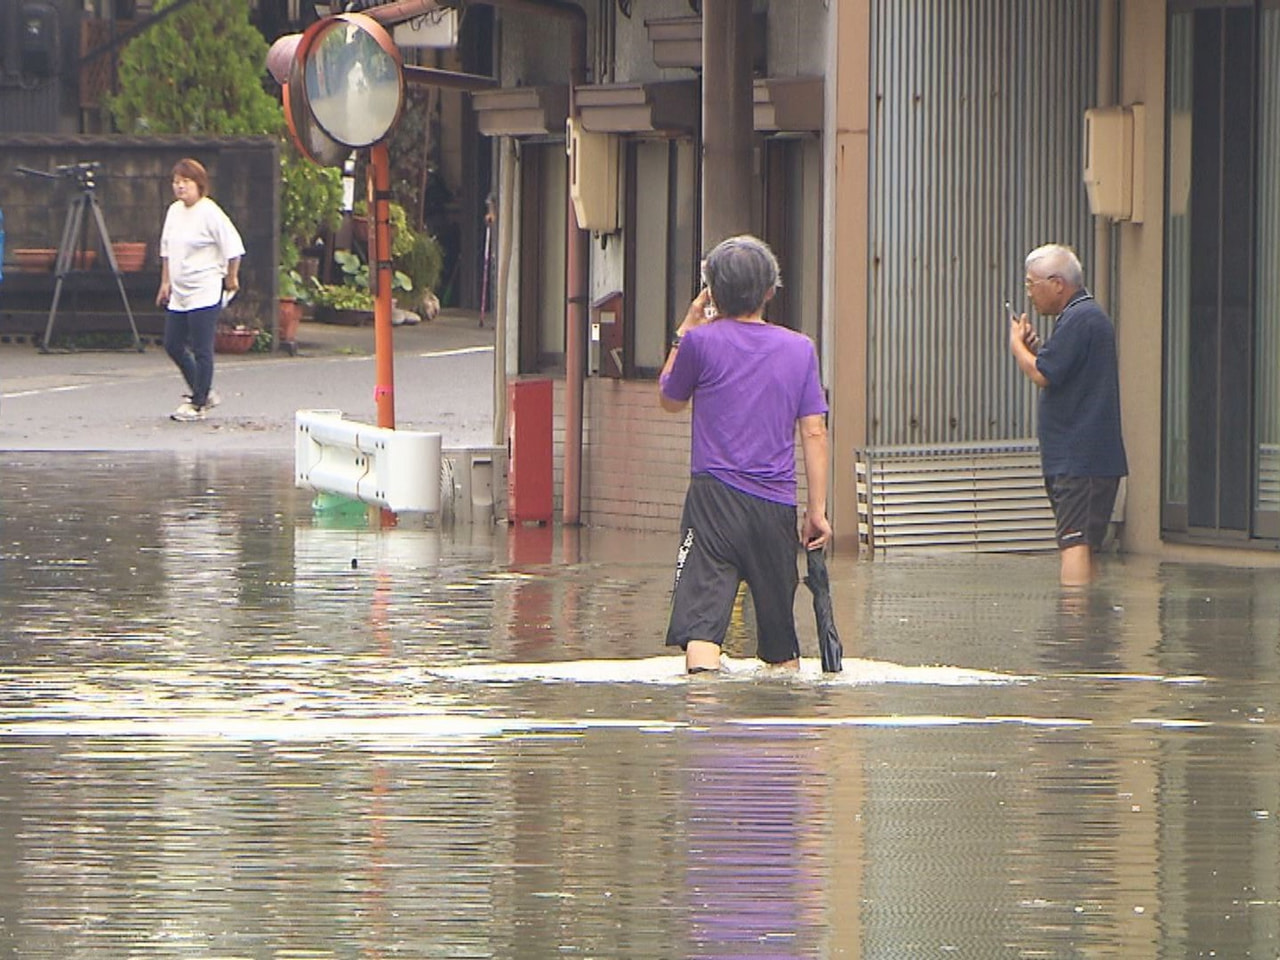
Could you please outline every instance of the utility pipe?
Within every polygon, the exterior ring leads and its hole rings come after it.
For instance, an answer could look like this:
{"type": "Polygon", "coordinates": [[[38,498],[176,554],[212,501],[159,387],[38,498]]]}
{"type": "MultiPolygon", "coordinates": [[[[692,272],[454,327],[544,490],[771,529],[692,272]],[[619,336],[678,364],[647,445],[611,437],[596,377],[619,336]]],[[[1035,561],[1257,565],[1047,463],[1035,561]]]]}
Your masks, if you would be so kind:
{"type": "Polygon", "coordinates": [[[369,199],[368,206],[373,216],[371,253],[371,278],[376,282],[374,320],[376,372],[375,401],[378,427],[395,429],[393,332],[392,323],[392,268],[390,256],[390,227],[389,222],[390,176],[389,150],[385,140],[370,148],[368,172],[369,199]]]}
{"type": "Polygon", "coordinates": [[[499,84],[495,78],[474,74],[405,64],[402,68],[405,81],[409,83],[468,92],[484,91],[497,88],[499,84]]]}
{"type": "MultiPolygon", "coordinates": [[[[1098,106],[1111,106],[1116,104],[1117,91],[1118,11],[1116,0],[1101,0],[1098,11],[1099,33],[1096,101],[1098,106]]],[[[1094,220],[1094,263],[1089,285],[1097,301],[1113,316],[1112,292],[1113,258],[1113,223],[1106,217],[1096,216],[1094,220]]],[[[1142,134],[1135,129],[1134,138],[1142,134]]]]}
{"type": "Polygon", "coordinates": [[[393,25],[453,5],[440,3],[436,0],[396,0],[393,2],[369,7],[359,11],[377,21],[384,26],[393,25]]]}

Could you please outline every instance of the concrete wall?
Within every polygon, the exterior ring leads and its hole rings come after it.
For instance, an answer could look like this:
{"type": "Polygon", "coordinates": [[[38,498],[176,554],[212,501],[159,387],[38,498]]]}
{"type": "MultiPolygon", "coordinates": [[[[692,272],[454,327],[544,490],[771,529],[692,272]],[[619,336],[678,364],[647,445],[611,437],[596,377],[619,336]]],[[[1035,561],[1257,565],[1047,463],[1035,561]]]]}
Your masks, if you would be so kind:
{"type": "Polygon", "coordinates": [[[1140,133],[1145,146],[1144,189],[1145,216],[1143,224],[1123,224],[1118,227],[1118,263],[1116,291],[1112,299],[1120,367],[1125,440],[1131,474],[1128,481],[1123,547],[1127,552],[1152,553],[1161,550],[1160,520],[1163,347],[1164,94],[1166,5],[1164,0],[1144,0],[1123,3],[1120,30],[1120,79],[1117,99],[1121,104],[1144,103],[1146,120],[1140,133]]]}

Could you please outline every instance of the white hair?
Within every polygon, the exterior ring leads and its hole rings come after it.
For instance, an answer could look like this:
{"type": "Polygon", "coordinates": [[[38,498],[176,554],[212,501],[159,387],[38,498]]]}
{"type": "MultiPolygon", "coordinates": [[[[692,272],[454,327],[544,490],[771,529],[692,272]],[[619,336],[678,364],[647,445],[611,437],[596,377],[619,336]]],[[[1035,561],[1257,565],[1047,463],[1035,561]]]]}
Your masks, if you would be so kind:
{"type": "Polygon", "coordinates": [[[1035,272],[1046,277],[1059,277],[1071,289],[1081,289],[1084,285],[1083,271],[1077,256],[1071,248],[1060,244],[1045,244],[1035,249],[1028,254],[1025,261],[1026,270],[1030,273],[1035,267],[1035,272]]]}

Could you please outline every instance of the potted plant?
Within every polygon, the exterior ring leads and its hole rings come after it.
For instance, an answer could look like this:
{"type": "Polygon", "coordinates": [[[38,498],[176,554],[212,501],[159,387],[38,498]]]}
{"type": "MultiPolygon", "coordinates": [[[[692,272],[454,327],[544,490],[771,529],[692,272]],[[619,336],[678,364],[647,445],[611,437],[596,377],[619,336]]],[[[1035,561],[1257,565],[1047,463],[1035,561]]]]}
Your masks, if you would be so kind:
{"type": "Polygon", "coordinates": [[[215,332],[214,348],[216,353],[231,354],[240,354],[248,352],[254,345],[260,332],[257,328],[250,327],[244,324],[227,322],[219,324],[215,332]]]}
{"type": "MultiPolygon", "coordinates": [[[[336,251],[333,260],[343,270],[344,282],[337,284],[315,284],[311,295],[316,308],[316,320],[324,322],[358,325],[372,321],[375,300],[370,288],[368,265],[350,251],[336,251]]],[[[393,272],[392,289],[394,293],[408,293],[414,288],[407,274],[398,270],[393,272]]]]}
{"type": "Polygon", "coordinates": [[[357,326],[373,321],[374,299],[367,287],[363,289],[349,284],[322,284],[316,281],[310,295],[315,308],[315,319],[320,322],[334,323],[357,326]]]}
{"type": "MultiPolygon", "coordinates": [[[[392,201],[388,205],[391,254],[392,265],[397,272],[397,279],[394,289],[398,294],[412,294],[412,296],[397,296],[400,305],[423,313],[427,313],[427,301],[434,298],[433,291],[438,286],[443,270],[443,252],[436,238],[425,232],[416,230],[410,225],[406,211],[399,203],[392,201]],[[400,280],[399,274],[404,274],[404,281],[400,280]]],[[[365,201],[357,201],[356,214],[363,213],[366,207],[365,201]]]]}
{"type": "Polygon", "coordinates": [[[286,139],[281,148],[280,172],[281,176],[280,261],[278,267],[279,330],[278,338],[290,353],[294,351],[298,326],[304,309],[315,302],[310,296],[314,289],[313,277],[302,278],[303,252],[312,248],[323,233],[335,229],[340,219],[341,191],[341,172],[332,168],[320,167],[300,156],[290,140],[286,139]]]}
{"type": "Polygon", "coordinates": [[[242,354],[250,351],[263,333],[255,311],[256,307],[246,299],[236,298],[220,314],[215,332],[214,347],[216,353],[231,354],[242,354]]]}
{"type": "Polygon", "coordinates": [[[280,269],[278,279],[277,325],[277,338],[290,354],[296,353],[296,342],[302,316],[304,304],[309,297],[309,292],[300,275],[296,269],[285,270],[280,269]]]}

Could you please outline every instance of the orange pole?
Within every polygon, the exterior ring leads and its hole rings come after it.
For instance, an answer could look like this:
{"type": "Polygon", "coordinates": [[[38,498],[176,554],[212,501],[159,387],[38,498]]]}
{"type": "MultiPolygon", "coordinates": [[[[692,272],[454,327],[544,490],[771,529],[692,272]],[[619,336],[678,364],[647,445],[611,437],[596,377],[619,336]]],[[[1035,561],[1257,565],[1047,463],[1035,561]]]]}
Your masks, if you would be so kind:
{"type": "Polygon", "coordinates": [[[372,242],[370,252],[370,282],[375,294],[374,320],[376,373],[375,401],[377,412],[377,427],[395,429],[393,332],[392,321],[392,287],[393,275],[390,253],[389,204],[390,198],[390,167],[388,147],[384,141],[371,147],[369,169],[369,205],[373,218],[372,242]]]}

